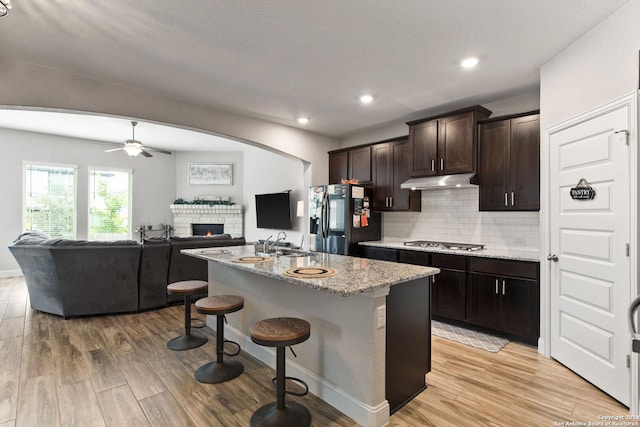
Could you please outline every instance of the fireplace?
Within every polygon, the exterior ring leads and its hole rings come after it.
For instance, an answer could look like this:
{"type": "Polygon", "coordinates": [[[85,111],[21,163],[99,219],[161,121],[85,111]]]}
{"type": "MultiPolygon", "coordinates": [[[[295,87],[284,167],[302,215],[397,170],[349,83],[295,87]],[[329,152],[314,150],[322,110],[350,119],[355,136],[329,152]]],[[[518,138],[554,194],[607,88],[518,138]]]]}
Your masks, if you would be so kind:
{"type": "Polygon", "coordinates": [[[224,234],[224,224],[206,224],[198,223],[200,224],[192,223],[192,236],[207,236],[217,234],[224,234]]]}
{"type": "Polygon", "coordinates": [[[243,209],[241,205],[218,205],[190,204],[172,204],[170,207],[173,214],[174,237],[187,237],[192,235],[192,224],[223,224],[224,234],[228,234],[235,238],[243,237],[243,209]]]}

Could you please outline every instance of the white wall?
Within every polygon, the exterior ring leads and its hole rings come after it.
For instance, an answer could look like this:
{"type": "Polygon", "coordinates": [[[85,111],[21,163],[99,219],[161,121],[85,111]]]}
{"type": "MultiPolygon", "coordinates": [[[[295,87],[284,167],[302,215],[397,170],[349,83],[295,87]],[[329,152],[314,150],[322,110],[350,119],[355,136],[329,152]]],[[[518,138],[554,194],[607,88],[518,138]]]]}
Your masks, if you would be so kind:
{"type": "MultiPolygon", "coordinates": [[[[150,158],[139,156],[133,159],[121,151],[104,154],[104,150],[112,147],[85,140],[5,129],[0,127],[0,146],[2,153],[0,160],[0,181],[3,185],[2,227],[0,227],[0,274],[10,275],[6,272],[18,272],[18,266],[6,247],[22,232],[22,169],[24,160],[77,166],[77,206],[78,212],[77,239],[86,239],[88,227],[88,167],[103,167],[133,170],[133,198],[132,215],[134,228],[141,224],[159,224],[172,218],[169,206],[175,198],[176,186],[174,156],[157,154],[150,158]]],[[[134,233],[133,238],[138,239],[134,233]]]]}
{"type": "Polygon", "coordinates": [[[256,227],[255,202],[255,194],[272,193],[291,190],[291,201],[293,230],[285,231],[287,235],[286,241],[299,245],[304,231],[305,222],[304,218],[296,218],[296,204],[298,200],[306,201],[308,188],[311,184],[305,177],[306,165],[301,161],[254,148],[245,150],[244,156],[245,178],[243,182],[243,187],[245,215],[245,239],[250,242],[268,238],[272,234],[274,241],[279,230],[260,229],[256,227]]]}
{"type": "Polygon", "coordinates": [[[541,118],[541,129],[547,128],[567,119],[585,112],[638,89],[639,48],[640,50],[640,27],[637,22],[640,17],[640,0],[632,0],[628,4],[560,54],[541,67],[541,88],[540,92],[541,118]]]}

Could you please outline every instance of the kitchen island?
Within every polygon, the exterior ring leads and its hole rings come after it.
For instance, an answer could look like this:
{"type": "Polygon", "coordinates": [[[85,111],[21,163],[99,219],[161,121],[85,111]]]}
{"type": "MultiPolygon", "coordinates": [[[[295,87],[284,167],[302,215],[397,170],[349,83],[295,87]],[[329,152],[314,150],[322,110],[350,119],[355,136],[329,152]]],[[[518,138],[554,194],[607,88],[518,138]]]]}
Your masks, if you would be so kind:
{"type": "MultiPolygon", "coordinates": [[[[274,350],[252,343],[248,331],[253,323],[266,318],[283,316],[303,318],[311,323],[311,338],[295,348],[298,358],[287,358],[287,375],[299,377],[308,383],[310,391],[364,426],[382,426],[389,422],[389,414],[426,388],[424,376],[430,369],[430,280],[439,270],[435,268],[319,253],[307,256],[256,257],[254,245],[225,248],[184,250],[183,253],[209,261],[209,294],[235,294],[245,297],[245,309],[227,316],[229,322],[225,331],[226,338],[239,342],[242,349],[270,366],[275,367],[274,350]],[[308,268],[328,270],[337,274],[324,278],[298,278],[287,275],[288,270],[308,268]]],[[[214,329],[212,318],[207,323],[214,329]]]]}

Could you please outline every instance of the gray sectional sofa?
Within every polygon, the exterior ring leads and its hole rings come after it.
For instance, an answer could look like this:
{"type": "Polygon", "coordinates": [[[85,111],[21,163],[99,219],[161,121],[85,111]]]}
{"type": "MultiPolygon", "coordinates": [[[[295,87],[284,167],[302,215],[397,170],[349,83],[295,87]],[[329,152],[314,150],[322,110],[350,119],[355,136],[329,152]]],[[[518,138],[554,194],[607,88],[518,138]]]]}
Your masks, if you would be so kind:
{"type": "Polygon", "coordinates": [[[167,239],[150,239],[141,244],[133,240],[115,241],[87,241],[54,239],[35,231],[22,234],[9,247],[24,275],[32,309],[66,317],[138,311],[162,307],[182,300],[166,294],[166,284],[182,280],[207,280],[208,271],[206,261],[180,254],[180,249],[245,245],[245,238],[233,238],[228,234],[205,237],[174,237],[167,239]]]}

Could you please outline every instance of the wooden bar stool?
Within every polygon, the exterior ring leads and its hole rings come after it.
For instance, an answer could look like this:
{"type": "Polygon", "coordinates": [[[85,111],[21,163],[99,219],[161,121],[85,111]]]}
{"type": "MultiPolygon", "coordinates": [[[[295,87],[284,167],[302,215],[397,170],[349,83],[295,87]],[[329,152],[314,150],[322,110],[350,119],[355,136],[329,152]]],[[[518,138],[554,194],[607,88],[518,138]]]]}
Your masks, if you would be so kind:
{"type": "Polygon", "coordinates": [[[208,288],[208,282],[200,280],[190,280],[186,281],[181,281],[172,283],[167,286],[167,292],[170,294],[180,295],[184,296],[185,316],[184,320],[185,334],[181,336],[174,338],[167,342],[167,348],[174,350],[185,350],[199,347],[207,342],[207,338],[200,335],[191,333],[191,297],[196,294],[206,291],[208,288]]]}
{"type": "Polygon", "coordinates": [[[202,366],[195,372],[195,376],[198,381],[212,384],[221,383],[237,377],[243,372],[244,366],[238,361],[235,360],[223,361],[223,355],[234,356],[240,353],[240,346],[238,343],[224,339],[224,322],[226,322],[225,314],[232,313],[241,310],[244,306],[244,298],[234,295],[218,295],[216,296],[211,296],[200,299],[195,303],[195,308],[198,313],[209,315],[215,315],[217,323],[216,330],[216,350],[217,360],[213,362],[209,362],[202,366]],[[224,342],[235,344],[237,347],[237,351],[233,353],[224,353],[224,342]]]}
{"type": "Polygon", "coordinates": [[[305,341],[310,337],[310,325],[307,321],[297,318],[281,317],[279,318],[272,318],[256,322],[250,329],[251,339],[257,344],[276,348],[276,378],[271,382],[275,381],[277,401],[264,405],[253,413],[250,422],[251,427],[261,427],[265,426],[274,427],[308,427],[311,423],[311,414],[306,407],[296,402],[285,402],[285,394],[291,394],[297,396],[305,396],[308,392],[308,386],[302,380],[285,376],[285,348],[305,341]],[[286,390],[285,380],[291,380],[299,383],[306,389],[300,393],[286,390]]]}

